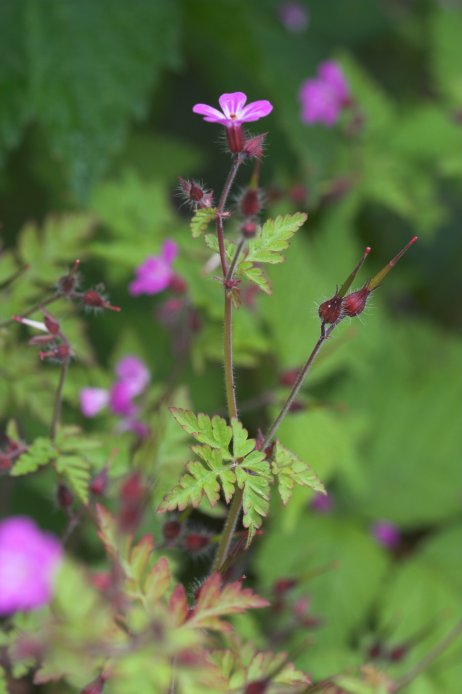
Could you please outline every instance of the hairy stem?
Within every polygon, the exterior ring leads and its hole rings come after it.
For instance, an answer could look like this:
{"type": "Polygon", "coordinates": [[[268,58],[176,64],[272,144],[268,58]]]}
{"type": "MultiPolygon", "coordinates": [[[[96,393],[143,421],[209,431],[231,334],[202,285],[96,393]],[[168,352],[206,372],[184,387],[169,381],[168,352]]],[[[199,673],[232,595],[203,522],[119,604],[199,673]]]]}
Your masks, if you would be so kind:
{"type": "Polygon", "coordinates": [[[233,159],[232,165],[224,185],[218,204],[216,216],[216,227],[223,278],[226,278],[228,271],[224,241],[223,219],[223,215],[228,197],[236,175],[243,159],[239,153],[233,159]]]}
{"type": "Polygon", "coordinates": [[[225,383],[227,404],[228,414],[229,418],[237,418],[237,407],[234,376],[233,365],[232,325],[232,299],[230,294],[226,291],[225,296],[224,327],[224,356],[225,378],[225,383]]]}
{"type": "Polygon", "coordinates": [[[226,282],[230,282],[233,278],[234,274],[237,264],[239,258],[245,243],[245,239],[241,239],[238,243],[233,257],[227,272],[226,279],[225,277],[226,282]]]}
{"type": "Polygon", "coordinates": [[[219,544],[212,567],[212,572],[221,571],[224,564],[225,563],[241,510],[242,504],[243,490],[239,489],[236,489],[231,503],[222,533],[219,544]]]}
{"type": "Polygon", "coordinates": [[[287,414],[298,393],[320,350],[326,340],[328,339],[339,322],[338,321],[330,326],[326,331],[323,330],[305,364],[299,373],[296,381],[290,393],[276,418],[271,425],[262,444],[262,449],[264,449],[270,444],[274,437],[277,430],[287,414]]]}
{"type": "Polygon", "coordinates": [[[462,634],[462,620],[460,620],[446,636],[438,643],[407,673],[400,678],[395,684],[392,689],[393,694],[402,690],[409,684],[422,672],[441,654],[445,651],[452,642],[462,634]]]}
{"type": "Polygon", "coordinates": [[[50,427],[50,437],[53,442],[55,440],[59,425],[61,416],[62,402],[63,388],[69,365],[69,360],[65,359],[61,365],[60,375],[54,401],[53,415],[50,427]]]}

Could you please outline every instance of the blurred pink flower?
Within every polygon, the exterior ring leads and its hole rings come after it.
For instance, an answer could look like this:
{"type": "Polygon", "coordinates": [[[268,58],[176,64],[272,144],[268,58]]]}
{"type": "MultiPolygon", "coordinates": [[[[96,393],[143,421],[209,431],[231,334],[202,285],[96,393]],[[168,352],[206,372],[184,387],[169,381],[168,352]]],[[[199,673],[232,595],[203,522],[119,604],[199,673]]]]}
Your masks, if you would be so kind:
{"type": "Polygon", "coordinates": [[[313,498],[311,502],[311,508],[316,511],[320,513],[329,513],[333,508],[333,500],[331,496],[326,494],[317,493],[313,498]]]}
{"type": "Polygon", "coordinates": [[[134,355],[127,355],[118,362],[115,370],[117,378],[110,389],[106,389],[87,387],[80,390],[80,405],[82,414],[86,417],[95,417],[104,407],[109,406],[113,413],[122,418],[121,426],[122,430],[129,430],[141,435],[142,430],[146,434],[146,427],[134,419],[138,411],[133,399],[142,393],[146,388],[150,379],[150,372],[144,363],[134,355]]]}
{"type": "Polygon", "coordinates": [[[51,599],[53,590],[53,580],[62,558],[62,550],[58,540],[51,535],[40,530],[31,519],[24,517],[11,517],[0,522],[0,615],[6,615],[22,610],[30,610],[44,605],[51,599]]]}
{"type": "Polygon", "coordinates": [[[307,8],[302,3],[293,1],[281,3],[278,9],[278,12],[280,20],[287,30],[296,33],[301,33],[307,28],[309,21],[309,14],[307,8]]]}
{"type": "Polygon", "coordinates": [[[333,61],[326,61],[319,66],[316,78],[307,80],[302,84],[299,95],[302,106],[302,120],[309,124],[319,122],[331,127],[336,123],[343,108],[347,105],[350,94],[348,84],[339,65],[333,61]]]}
{"type": "Polygon", "coordinates": [[[176,243],[172,239],[168,239],[164,242],[160,256],[150,256],[142,263],[137,267],[135,272],[136,276],[129,286],[129,293],[133,296],[138,296],[142,294],[147,294],[152,295],[163,291],[167,288],[174,273],[171,266],[177,255],[178,248],[176,243]]]}
{"type": "Polygon", "coordinates": [[[205,121],[222,124],[226,127],[233,127],[243,123],[256,121],[263,117],[267,116],[272,111],[273,107],[269,101],[263,100],[252,102],[245,106],[247,99],[246,94],[239,92],[222,94],[219,98],[219,103],[222,111],[208,105],[199,103],[193,107],[193,112],[203,116],[205,121]]]}
{"type": "Polygon", "coordinates": [[[401,542],[401,536],[399,528],[390,522],[386,521],[377,521],[372,527],[372,535],[378,543],[390,549],[394,548],[401,542]]]}

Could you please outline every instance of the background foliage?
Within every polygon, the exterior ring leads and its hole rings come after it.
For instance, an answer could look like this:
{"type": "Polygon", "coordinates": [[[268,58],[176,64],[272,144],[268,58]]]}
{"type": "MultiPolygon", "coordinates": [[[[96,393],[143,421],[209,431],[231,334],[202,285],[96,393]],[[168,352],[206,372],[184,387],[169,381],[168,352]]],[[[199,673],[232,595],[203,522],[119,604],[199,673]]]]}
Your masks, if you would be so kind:
{"type": "MultiPolygon", "coordinates": [[[[305,0],[310,20],[305,32],[291,34],[279,20],[277,0],[140,0],[132,4],[122,0],[3,0],[0,4],[0,202],[3,243],[0,258],[1,322],[46,297],[58,278],[79,257],[86,283],[104,282],[122,313],[85,317],[66,302],[55,310],[76,353],[65,387],[64,421],[85,427],[87,442],[98,441],[85,452],[85,470],[68,480],[77,496],[86,500],[88,478],[110,460],[111,496],[129,470],[137,469],[154,486],[141,529],[160,541],[163,518],[154,513],[165,492],[177,483],[188,454],[188,439],[157,403],[167,387],[169,403],[209,414],[224,413],[221,355],[222,295],[220,285],[199,271],[208,258],[190,237],[187,214],[174,195],[177,175],[201,177],[218,192],[228,164],[216,131],[191,113],[194,102],[215,103],[219,93],[240,89],[252,99],[269,98],[275,109],[264,125],[270,134],[262,170],[271,216],[307,209],[310,219],[296,235],[282,265],[270,269],[272,297],[259,293],[236,314],[235,327],[238,397],[243,421],[252,435],[270,421],[285,393],[278,376],[301,365],[319,333],[316,303],[329,296],[348,274],[366,243],[374,248],[363,273],[369,278],[416,232],[421,239],[380,290],[364,320],[341,326],[321,357],[304,390],[299,411],[291,413],[281,428],[281,442],[312,467],[329,491],[334,506],[324,515],[312,508],[310,488],[296,488],[287,509],[273,492],[270,517],[251,549],[246,570],[257,593],[271,600],[275,581],[288,578],[298,581],[288,600],[310,599],[310,615],[323,621],[317,629],[291,621],[290,612],[267,611],[235,618],[238,632],[264,649],[295,651],[308,630],[311,645],[300,648],[294,662],[318,679],[366,661],[376,641],[389,651],[405,646],[402,657],[373,661],[395,677],[407,671],[448,631],[461,613],[462,561],[461,557],[462,443],[458,413],[462,386],[460,293],[462,153],[462,15],[455,3],[432,0],[305,0]],[[152,434],[139,446],[129,433],[114,435],[114,418],[108,415],[88,424],[79,414],[78,393],[84,385],[108,386],[117,359],[128,351],[144,359],[154,376],[143,408],[152,434]],[[165,236],[181,246],[175,269],[188,283],[188,303],[199,313],[200,325],[186,353],[174,353],[170,333],[158,316],[166,296],[133,298],[126,291],[136,266],[149,254],[157,254],[165,236]],[[326,58],[340,61],[361,113],[361,123],[353,130],[346,122],[331,130],[301,123],[297,96],[300,85],[326,58]],[[378,520],[391,521],[403,531],[399,549],[392,553],[372,539],[371,526],[378,520]],[[26,263],[30,269],[12,283],[7,280],[26,263]]],[[[58,369],[39,362],[23,327],[0,327],[0,414],[4,428],[13,419],[26,441],[47,435],[58,369]]],[[[55,479],[50,469],[23,479],[1,478],[1,514],[27,513],[59,535],[67,528],[65,514],[51,509],[55,479]]],[[[456,694],[462,678],[460,653],[454,645],[407,689],[413,694],[456,694]]],[[[70,546],[75,558],[96,570],[103,559],[92,528],[83,523],[70,546]]],[[[129,662],[132,690],[143,691],[143,677],[158,683],[165,658],[155,665],[141,652],[129,662]]],[[[172,549],[173,565],[186,582],[206,574],[208,557],[191,562],[172,549]]],[[[219,522],[199,509],[187,522],[215,533],[219,522]]],[[[85,620],[95,597],[90,595],[85,609],[72,617],[83,638],[89,638],[85,620]]],[[[71,675],[69,692],[86,683],[71,675]]],[[[244,186],[251,172],[247,167],[238,180],[244,186]]],[[[43,691],[63,691],[51,683],[43,691]]]]}

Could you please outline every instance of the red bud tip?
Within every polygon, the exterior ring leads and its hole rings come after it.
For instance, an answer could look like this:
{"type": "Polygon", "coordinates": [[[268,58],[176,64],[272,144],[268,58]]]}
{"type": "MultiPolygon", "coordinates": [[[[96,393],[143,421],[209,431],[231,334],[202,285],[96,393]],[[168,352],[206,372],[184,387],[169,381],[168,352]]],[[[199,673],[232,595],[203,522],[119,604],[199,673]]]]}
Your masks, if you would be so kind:
{"type": "Polygon", "coordinates": [[[78,270],[80,265],[80,259],[76,259],[74,263],[74,265],[71,271],[71,274],[75,274],[78,270]]]}

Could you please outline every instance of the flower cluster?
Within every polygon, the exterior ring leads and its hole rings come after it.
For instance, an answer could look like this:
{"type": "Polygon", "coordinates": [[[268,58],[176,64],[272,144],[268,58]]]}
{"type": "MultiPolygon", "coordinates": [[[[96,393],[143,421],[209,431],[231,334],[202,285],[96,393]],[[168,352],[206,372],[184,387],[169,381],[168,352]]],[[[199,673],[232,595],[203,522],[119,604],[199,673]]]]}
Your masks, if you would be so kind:
{"type": "Polygon", "coordinates": [[[31,610],[47,603],[52,598],[53,580],[62,558],[62,550],[58,541],[51,535],[40,530],[31,519],[24,517],[11,517],[0,522],[0,615],[7,615],[22,610],[31,610]]]}
{"type": "Polygon", "coordinates": [[[316,78],[306,80],[302,85],[299,93],[302,109],[301,117],[304,122],[311,124],[318,122],[330,127],[336,123],[343,109],[349,104],[350,98],[349,86],[339,65],[333,61],[326,61],[319,66],[316,78]]]}
{"type": "Polygon", "coordinates": [[[137,420],[138,408],[134,402],[135,398],[145,390],[150,380],[150,373],[143,361],[132,355],[127,355],[116,364],[116,380],[110,389],[91,387],[85,387],[80,392],[80,405],[82,413],[85,417],[94,417],[106,407],[121,418],[121,430],[130,430],[141,436],[146,434],[146,426],[137,420]]]}

